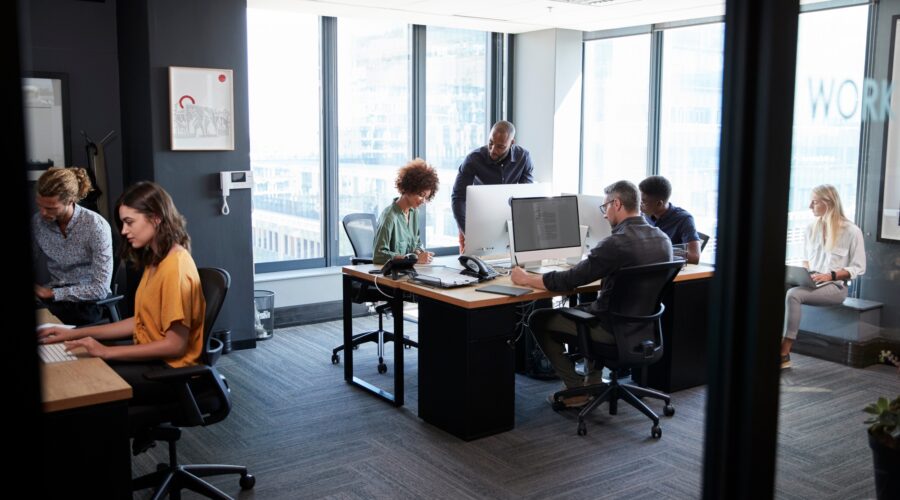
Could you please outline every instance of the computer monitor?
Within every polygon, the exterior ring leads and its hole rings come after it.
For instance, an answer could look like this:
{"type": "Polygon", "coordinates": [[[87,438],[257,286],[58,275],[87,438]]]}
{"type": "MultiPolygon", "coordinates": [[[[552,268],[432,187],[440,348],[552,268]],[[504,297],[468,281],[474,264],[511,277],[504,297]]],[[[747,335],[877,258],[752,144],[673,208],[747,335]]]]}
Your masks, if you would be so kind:
{"type": "MultiPolygon", "coordinates": [[[[600,206],[605,200],[605,196],[581,194],[577,194],[579,216],[581,224],[589,226],[584,243],[585,253],[589,252],[592,249],[603,239],[611,235],[611,226],[600,210],[600,206]]],[[[570,193],[563,193],[564,197],[570,193]]]]}
{"type": "Polygon", "coordinates": [[[582,256],[582,247],[577,196],[565,196],[534,198],[517,198],[512,200],[512,238],[515,263],[527,267],[539,266],[544,259],[565,259],[582,256]]]}
{"type": "Polygon", "coordinates": [[[551,185],[546,183],[527,184],[469,185],[466,193],[466,210],[465,255],[492,258],[510,258],[509,241],[507,222],[511,217],[510,199],[524,197],[547,196],[551,193],[551,185]]]}

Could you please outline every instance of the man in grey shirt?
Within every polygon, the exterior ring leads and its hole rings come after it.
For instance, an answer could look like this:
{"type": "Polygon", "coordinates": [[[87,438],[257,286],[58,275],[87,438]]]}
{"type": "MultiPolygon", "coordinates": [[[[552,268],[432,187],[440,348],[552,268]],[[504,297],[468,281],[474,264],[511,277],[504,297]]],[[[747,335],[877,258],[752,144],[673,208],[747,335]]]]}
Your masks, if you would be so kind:
{"type": "MultiPolygon", "coordinates": [[[[569,270],[538,275],[530,274],[517,267],[512,270],[511,276],[513,283],[539,289],[558,291],[571,290],[603,278],[597,299],[593,303],[580,307],[599,317],[599,322],[590,329],[593,341],[615,343],[614,337],[603,328],[609,301],[609,293],[615,281],[615,272],[622,268],[671,261],[673,256],[670,238],[659,229],[648,224],[639,211],[640,198],[637,187],[629,181],[619,181],[605,188],[606,199],[600,208],[612,227],[612,234],[601,241],[592,249],[587,258],[569,270]]],[[[541,309],[531,315],[529,325],[543,351],[566,386],[572,388],[600,382],[600,367],[592,367],[587,360],[584,379],[576,373],[573,361],[565,356],[564,343],[573,343],[577,337],[576,325],[553,309],[541,309]]],[[[583,406],[588,400],[588,396],[573,396],[562,401],[567,407],[583,406]]]]}
{"type": "Polygon", "coordinates": [[[32,220],[33,246],[35,262],[45,261],[49,282],[35,285],[35,294],[50,311],[64,323],[78,326],[93,323],[102,319],[102,310],[92,301],[108,297],[113,266],[110,224],[96,212],[85,209],[77,204],[92,188],[86,172],[80,168],[51,168],[38,179],[36,200],[39,210],[32,220]]]}
{"type": "Polygon", "coordinates": [[[533,167],[529,152],[520,146],[516,145],[514,140],[516,132],[514,125],[507,121],[499,121],[492,127],[488,144],[470,153],[461,164],[452,191],[451,198],[453,213],[459,229],[459,237],[460,253],[464,251],[465,239],[464,235],[466,220],[466,190],[469,185],[478,184],[490,185],[497,184],[517,184],[533,182],[533,167]]]}

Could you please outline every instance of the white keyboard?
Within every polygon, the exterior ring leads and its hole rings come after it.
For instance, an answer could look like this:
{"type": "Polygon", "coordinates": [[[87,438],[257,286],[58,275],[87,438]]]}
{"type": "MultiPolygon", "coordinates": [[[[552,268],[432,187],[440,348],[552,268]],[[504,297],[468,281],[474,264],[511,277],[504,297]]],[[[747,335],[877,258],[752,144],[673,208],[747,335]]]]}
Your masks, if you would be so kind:
{"type": "Polygon", "coordinates": [[[39,345],[39,355],[42,362],[47,363],[51,363],[77,360],[78,358],[74,355],[66,351],[64,343],[55,343],[51,344],[43,344],[39,345]]]}

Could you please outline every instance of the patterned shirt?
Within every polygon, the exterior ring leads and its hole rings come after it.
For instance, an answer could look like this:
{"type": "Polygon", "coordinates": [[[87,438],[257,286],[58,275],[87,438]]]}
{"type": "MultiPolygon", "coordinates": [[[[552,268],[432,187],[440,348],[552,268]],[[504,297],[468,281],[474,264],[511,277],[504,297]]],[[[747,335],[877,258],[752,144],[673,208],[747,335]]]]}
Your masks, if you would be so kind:
{"type": "Polygon", "coordinates": [[[491,158],[486,145],[470,153],[460,165],[451,196],[453,214],[460,229],[465,231],[466,205],[466,190],[469,185],[524,184],[533,183],[533,166],[529,152],[520,146],[513,144],[507,154],[502,158],[496,161],[491,158]]]}
{"type": "Polygon", "coordinates": [[[63,235],[56,221],[47,221],[35,214],[32,222],[34,262],[46,261],[50,281],[43,285],[52,289],[54,301],[68,301],[72,302],[102,299],[109,295],[113,263],[110,225],[104,218],[95,212],[83,208],[76,204],[73,215],[67,226],[67,235],[63,235]]]}

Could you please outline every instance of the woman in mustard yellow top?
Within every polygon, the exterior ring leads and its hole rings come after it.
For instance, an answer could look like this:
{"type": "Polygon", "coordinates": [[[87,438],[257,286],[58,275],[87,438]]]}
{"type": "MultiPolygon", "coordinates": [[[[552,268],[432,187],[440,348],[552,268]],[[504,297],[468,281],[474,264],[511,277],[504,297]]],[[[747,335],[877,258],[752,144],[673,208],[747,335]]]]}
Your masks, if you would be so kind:
{"type": "Polygon", "coordinates": [[[147,381],[142,376],[144,372],[161,368],[190,366],[199,363],[203,342],[205,304],[197,268],[189,252],[190,240],[185,228],[185,219],[177,210],[169,194],[160,186],[151,182],[141,182],[128,189],[116,203],[117,226],[129,245],[123,245],[122,257],[145,269],[135,295],[135,315],[116,323],[75,329],[55,327],[41,330],[38,335],[41,342],[66,341],[66,348],[84,347],[90,355],[105,359],[133,388],[133,403],[145,403],[169,398],[168,391],[163,384],[147,381]],[[132,337],[133,345],[105,345],[97,341],[119,339],[132,337]]]}

